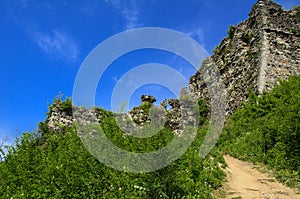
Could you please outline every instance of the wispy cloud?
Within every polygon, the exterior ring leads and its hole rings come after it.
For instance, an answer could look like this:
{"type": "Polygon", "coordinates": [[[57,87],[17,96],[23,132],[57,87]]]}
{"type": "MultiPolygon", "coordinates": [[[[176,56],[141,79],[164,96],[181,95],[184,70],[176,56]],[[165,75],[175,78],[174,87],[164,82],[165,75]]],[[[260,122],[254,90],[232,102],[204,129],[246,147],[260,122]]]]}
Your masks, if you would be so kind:
{"type": "Polygon", "coordinates": [[[138,20],[140,19],[138,17],[139,13],[139,9],[135,1],[133,0],[127,0],[129,1],[121,0],[106,0],[106,2],[111,4],[120,11],[120,12],[122,16],[125,21],[126,30],[132,29],[135,28],[142,26],[142,24],[139,24],[138,20]]]}
{"type": "Polygon", "coordinates": [[[187,35],[191,37],[197,41],[202,45],[205,46],[204,42],[205,42],[204,30],[200,27],[195,27],[197,28],[192,28],[184,30],[182,32],[187,35]]]}
{"type": "Polygon", "coordinates": [[[46,53],[52,54],[58,56],[60,56],[69,60],[75,60],[79,57],[80,53],[79,47],[77,43],[72,37],[67,34],[57,30],[55,30],[50,33],[48,33],[36,32],[32,34],[34,40],[41,49],[46,53]]]}
{"type": "Polygon", "coordinates": [[[29,36],[32,41],[46,53],[52,56],[56,56],[66,61],[75,61],[79,58],[80,52],[80,48],[78,42],[69,34],[65,30],[64,32],[50,27],[46,29],[44,28],[42,29],[36,21],[36,18],[29,14],[34,11],[42,16],[44,10],[50,10],[51,8],[48,4],[44,3],[39,3],[35,1],[20,0],[15,2],[12,6],[10,14],[15,24],[29,36]]]}
{"type": "Polygon", "coordinates": [[[140,25],[136,22],[138,22],[138,15],[139,13],[137,9],[136,8],[132,9],[126,7],[122,10],[122,14],[124,18],[126,21],[126,28],[128,29],[132,29],[137,27],[140,25]]]}

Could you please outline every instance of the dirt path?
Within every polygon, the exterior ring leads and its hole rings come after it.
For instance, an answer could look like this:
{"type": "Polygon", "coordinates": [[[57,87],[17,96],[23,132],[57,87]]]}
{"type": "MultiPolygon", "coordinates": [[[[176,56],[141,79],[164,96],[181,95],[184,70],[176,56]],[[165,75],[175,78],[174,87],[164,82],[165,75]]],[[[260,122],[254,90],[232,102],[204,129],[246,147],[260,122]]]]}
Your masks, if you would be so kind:
{"type": "Polygon", "coordinates": [[[226,198],[233,199],[233,198],[252,199],[252,198],[259,199],[300,199],[300,194],[296,194],[296,192],[289,188],[283,185],[273,178],[271,178],[255,169],[251,163],[241,161],[230,156],[224,156],[225,160],[228,165],[226,170],[227,176],[227,181],[224,187],[226,191],[226,198]]]}

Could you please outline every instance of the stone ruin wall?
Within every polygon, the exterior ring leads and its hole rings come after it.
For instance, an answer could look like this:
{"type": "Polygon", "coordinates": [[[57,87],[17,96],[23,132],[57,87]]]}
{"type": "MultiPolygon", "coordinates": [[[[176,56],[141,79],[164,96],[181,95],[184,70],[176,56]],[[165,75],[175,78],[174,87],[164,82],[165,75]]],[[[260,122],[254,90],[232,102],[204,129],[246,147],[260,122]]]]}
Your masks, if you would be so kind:
{"type": "Polygon", "coordinates": [[[265,62],[260,65],[262,73],[265,77],[260,82],[260,87],[259,91],[261,92],[265,90],[269,91],[277,83],[279,79],[287,80],[288,77],[292,75],[299,75],[300,73],[300,7],[292,9],[288,11],[284,11],[280,6],[272,2],[266,1],[259,4],[261,8],[262,23],[263,43],[262,45],[266,47],[264,55],[265,55],[265,62]]]}
{"type": "MultiPolygon", "coordinates": [[[[254,91],[257,95],[265,90],[270,90],[281,79],[286,79],[291,75],[300,75],[300,28],[300,7],[287,11],[282,10],[280,6],[269,0],[259,0],[253,7],[249,15],[249,18],[236,26],[231,28],[227,37],[223,39],[219,46],[215,50],[213,55],[202,63],[201,68],[190,79],[189,86],[189,90],[192,95],[198,98],[205,98],[209,103],[210,97],[206,84],[201,74],[207,74],[213,72],[212,67],[216,67],[224,84],[227,94],[228,109],[226,111],[227,116],[231,115],[240,105],[241,103],[246,101],[251,91],[254,91]]],[[[47,121],[50,128],[54,131],[59,130],[61,126],[71,126],[74,120],[71,116],[67,116],[55,109],[47,121]]],[[[167,111],[167,119],[166,124],[174,130],[178,129],[180,123],[178,100],[171,99],[163,102],[162,108],[168,103],[171,105],[172,109],[167,111]]],[[[136,108],[127,114],[131,119],[142,125],[150,122],[148,114],[144,114],[143,110],[136,108]]],[[[157,100],[151,96],[142,96],[142,103],[147,100],[151,103],[157,100]]]]}
{"type": "Polygon", "coordinates": [[[205,81],[201,75],[211,67],[216,67],[223,81],[226,90],[228,107],[225,113],[229,116],[239,107],[242,102],[246,102],[251,90],[258,94],[265,90],[270,90],[279,79],[286,79],[291,75],[300,75],[299,62],[300,57],[299,46],[299,29],[300,25],[299,20],[299,8],[288,11],[283,11],[281,7],[273,2],[268,0],[259,0],[253,7],[249,15],[249,18],[236,26],[231,28],[227,37],[223,39],[220,45],[215,49],[214,54],[208,60],[204,61],[197,73],[190,78],[189,87],[190,92],[196,97],[205,98],[209,103],[210,97],[205,81]]]}
{"type": "MultiPolygon", "coordinates": [[[[76,109],[77,115],[75,119],[73,115],[69,115],[59,109],[58,107],[61,106],[61,101],[52,107],[51,112],[49,116],[46,121],[48,125],[48,129],[52,132],[59,132],[64,133],[64,127],[72,127],[74,122],[79,119],[81,124],[85,125],[91,122],[97,122],[101,123],[103,118],[107,116],[99,109],[95,110],[91,109],[85,109],[74,107],[73,106],[73,110],[76,109]]],[[[193,118],[186,118],[186,122],[181,120],[181,107],[186,114],[189,116],[194,114],[190,110],[180,106],[179,99],[169,99],[163,101],[160,105],[160,109],[153,113],[158,114],[155,118],[157,119],[161,119],[165,113],[165,122],[162,124],[166,127],[170,128],[175,134],[179,135],[182,133],[183,125],[187,125],[185,122],[191,123],[195,122],[193,118]],[[167,104],[170,104],[171,109],[167,110],[167,104]]],[[[114,114],[115,119],[123,121],[121,126],[119,126],[126,134],[130,135],[132,130],[139,130],[151,123],[151,119],[149,113],[147,113],[140,107],[135,107],[127,113],[122,114],[118,113],[114,114]]],[[[146,95],[141,95],[141,101],[142,105],[148,103],[154,106],[153,103],[157,101],[154,96],[146,95]]]]}

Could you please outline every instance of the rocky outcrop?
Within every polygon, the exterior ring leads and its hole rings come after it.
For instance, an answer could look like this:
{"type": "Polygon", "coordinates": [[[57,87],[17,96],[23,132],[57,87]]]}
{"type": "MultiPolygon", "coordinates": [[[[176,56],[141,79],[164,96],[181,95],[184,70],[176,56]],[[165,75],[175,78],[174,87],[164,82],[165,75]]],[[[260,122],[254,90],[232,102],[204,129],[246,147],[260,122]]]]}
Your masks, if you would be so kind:
{"type": "Polygon", "coordinates": [[[101,123],[103,123],[103,118],[108,116],[107,115],[104,110],[99,108],[93,109],[87,109],[83,107],[79,108],[80,107],[75,107],[70,104],[67,106],[71,106],[67,108],[63,104],[67,102],[57,101],[50,107],[50,111],[48,116],[46,120],[47,127],[50,132],[58,132],[65,133],[65,129],[69,130],[68,129],[68,128],[73,127],[74,122],[78,122],[82,125],[84,126],[88,124],[96,122],[101,123]]]}
{"type": "Polygon", "coordinates": [[[71,115],[67,115],[66,113],[61,111],[56,107],[54,106],[51,111],[51,115],[50,116],[47,120],[48,128],[52,131],[63,131],[63,128],[66,127],[71,127],[74,121],[72,116],[71,115]]]}
{"type": "Polygon", "coordinates": [[[134,107],[129,113],[131,120],[138,124],[144,125],[148,123],[150,123],[150,121],[151,121],[149,116],[149,112],[144,109],[140,107],[134,107]]]}
{"type": "Polygon", "coordinates": [[[148,95],[142,95],[141,98],[141,102],[143,103],[148,102],[152,104],[152,103],[156,102],[156,98],[154,96],[148,95]]]}
{"type": "Polygon", "coordinates": [[[56,102],[52,105],[49,116],[46,121],[48,129],[52,132],[59,132],[64,133],[66,127],[71,127],[75,122],[79,122],[80,125],[85,126],[92,123],[103,123],[103,119],[109,115],[114,117],[117,124],[124,132],[124,136],[129,135],[137,135],[144,131],[151,128],[158,128],[158,131],[162,127],[169,127],[175,134],[180,135],[186,126],[184,125],[191,125],[195,126],[198,125],[197,121],[200,116],[196,116],[189,100],[182,100],[181,102],[177,99],[172,99],[164,100],[163,103],[165,107],[157,106],[152,104],[154,97],[149,95],[142,95],[147,97],[143,97],[140,99],[147,99],[141,105],[124,114],[120,113],[112,113],[99,108],[93,109],[89,109],[76,107],[72,106],[73,114],[66,113],[66,112],[62,107],[62,102],[56,103],[56,102]],[[171,108],[167,111],[166,107],[168,102],[171,108]]]}
{"type": "Polygon", "coordinates": [[[171,109],[167,111],[167,117],[166,126],[168,126],[170,128],[175,131],[175,130],[179,129],[180,125],[181,112],[180,107],[179,100],[177,99],[168,99],[168,104],[170,105],[171,109]]]}
{"type": "Polygon", "coordinates": [[[178,99],[168,99],[168,103],[172,108],[173,109],[178,110],[176,109],[180,109],[180,104],[178,99]]]}
{"type": "Polygon", "coordinates": [[[148,95],[142,95],[141,100],[142,98],[142,103],[143,102],[141,106],[135,107],[128,113],[132,121],[139,125],[143,126],[148,124],[152,122],[151,121],[150,114],[153,114],[158,113],[160,113],[156,115],[152,115],[153,119],[159,119],[164,113],[166,117],[166,120],[164,126],[170,128],[175,132],[175,130],[177,134],[180,125],[181,119],[181,111],[179,101],[178,99],[172,99],[164,100],[160,103],[160,107],[155,107],[151,113],[150,112],[150,108],[153,108],[152,102],[155,97],[148,95]],[[167,110],[167,104],[169,104],[171,108],[171,109],[167,110]]]}
{"type": "Polygon", "coordinates": [[[189,87],[190,92],[196,97],[204,98],[209,102],[211,97],[207,87],[207,82],[204,81],[203,74],[212,67],[216,67],[220,77],[221,77],[226,90],[228,107],[226,111],[226,115],[231,115],[241,103],[246,101],[251,91],[253,91],[258,94],[264,91],[270,90],[281,79],[286,79],[291,75],[300,75],[300,40],[299,29],[300,25],[299,16],[300,8],[296,8],[289,11],[285,11],[277,4],[269,0],[259,0],[253,7],[249,15],[249,18],[236,26],[231,26],[228,31],[228,35],[215,50],[213,55],[208,60],[204,61],[197,73],[190,78],[189,87]]]}

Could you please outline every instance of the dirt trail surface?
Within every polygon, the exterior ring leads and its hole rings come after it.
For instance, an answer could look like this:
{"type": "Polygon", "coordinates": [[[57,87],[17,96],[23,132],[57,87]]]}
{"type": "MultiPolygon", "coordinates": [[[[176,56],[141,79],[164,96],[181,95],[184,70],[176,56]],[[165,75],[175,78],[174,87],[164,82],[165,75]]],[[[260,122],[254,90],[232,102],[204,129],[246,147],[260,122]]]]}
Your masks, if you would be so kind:
{"type": "Polygon", "coordinates": [[[300,199],[300,195],[291,189],[283,185],[273,178],[271,178],[264,174],[253,168],[253,164],[248,162],[244,162],[230,156],[224,156],[225,160],[228,165],[226,170],[227,176],[227,181],[224,187],[226,191],[226,198],[231,199],[236,198],[236,199],[240,198],[245,199],[300,199]]]}

